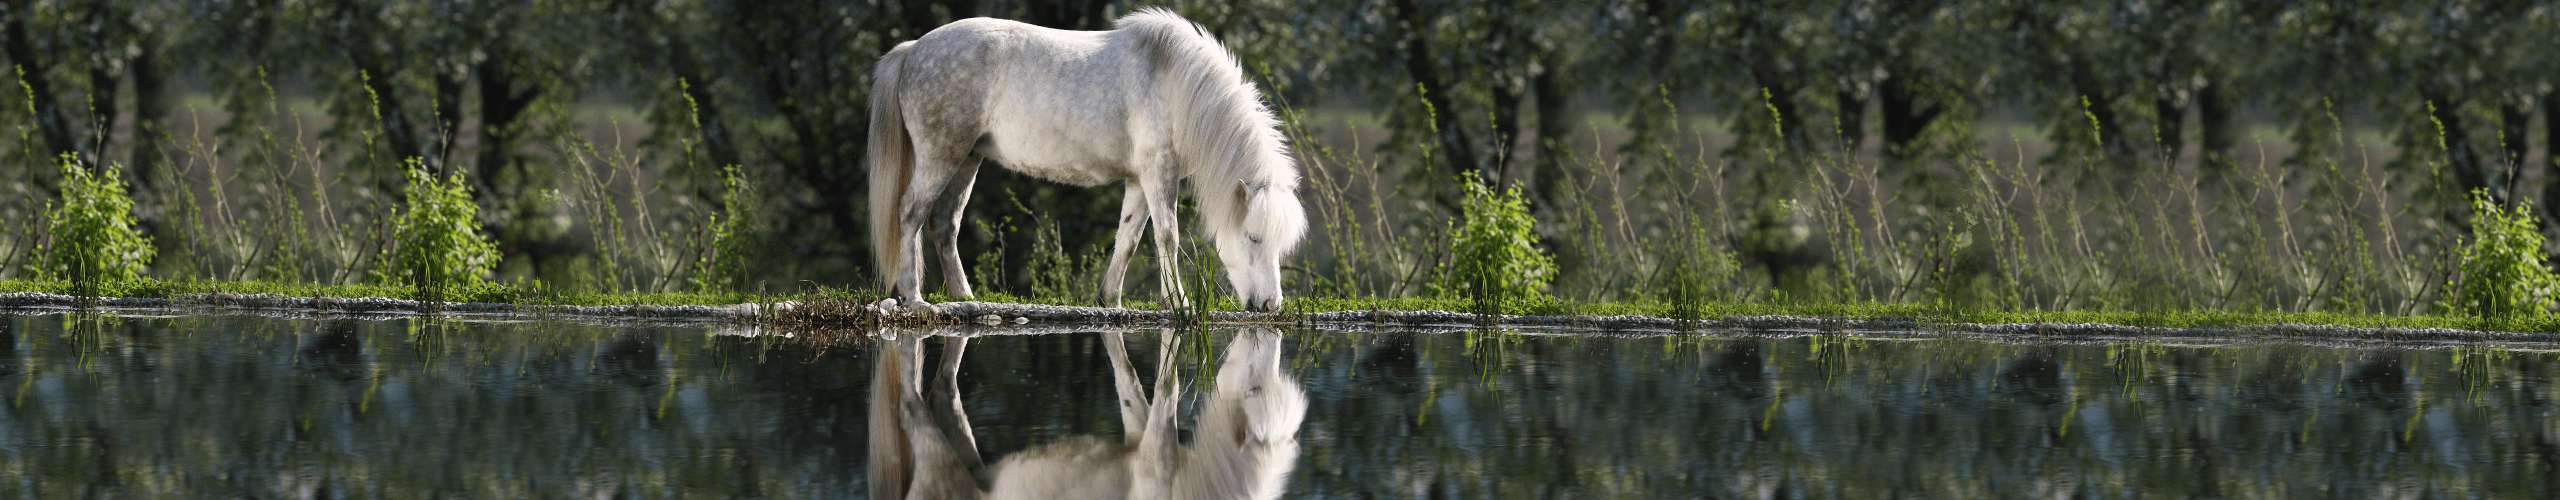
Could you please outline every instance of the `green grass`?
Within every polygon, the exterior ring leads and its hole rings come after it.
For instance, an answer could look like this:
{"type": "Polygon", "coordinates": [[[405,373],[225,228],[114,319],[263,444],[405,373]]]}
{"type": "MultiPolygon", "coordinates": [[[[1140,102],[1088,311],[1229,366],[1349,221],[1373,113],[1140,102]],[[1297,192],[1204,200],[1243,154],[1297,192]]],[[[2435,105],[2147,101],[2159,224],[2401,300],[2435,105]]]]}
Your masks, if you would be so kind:
{"type": "MultiPolygon", "coordinates": [[[[200,294],[269,294],[282,296],[324,298],[411,297],[415,293],[412,287],[362,284],[345,285],[243,281],[166,280],[146,278],[101,286],[102,296],[135,298],[167,298],[200,294]]],[[[680,292],[658,293],[628,293],[562,292],[502,284],[482,285],[450,299],[461,302],[489,302],[531,305],[719,305],[777,300],[772,298],[745,294],[723,294],[680,292]]],[[[74,290],[69,282],[36,280],[0,280],[0,293],[34,292],[70,295],[74,290]]]]}
{"type": "MultiPolygon", "coordinates": [[[[2144,327],[2195,328],[2283,325],[2312,325],[2357,328],[2447,328],[2504,331],[2560,332],[2560,320],[2546,319],[2491,321],[2457,316],[2258,311],[1963,311],[1912,304],[1870,303],[1717,303],[1703,304],[1699,317],[1711,320],[1755,316],[1781,316],[1880,321],[1906,321],[1922,324],[2105,324],[2144,327]]],[[[720,305],[787,301],[844,300],[867,302],[879,298],[867,292],[834,290],[778,295],[687,293],[567,293],[493,284],[461,299],[468,302],[493,302],[529,305],[720,305]]],[[[268,294],[298,297],[356,298],[409,296],[411,289],[396,286],[296,284],[259,281],[222,282],[145,279],[101,288],[113,297],[168,298],[195,294],[268,294]]],[[[1465,299],[1416,297],[1369,299],[1301,297],[1288,299],[1289,313],[1380,311],[1467,311],[1470,305],[1465,299]]],[[[1550,301],[1508,312],[1527,315],[1631,315],[1673,317],[1674,305],[1659,301],[1592,302],[1550,301]]],[[[0,280],[0,293],[31,292],[70,294],[71,284],[58,281],[0,280]]],[[[976,301],[1074,306],[1089,306],[1089,300],[1020,297],[992,292],[976,297],[976,301]]],[[[1213,310],[1234,311],[1241,308],[1231,300],[1221,298],[1208,306],[1213,310]]],[[[1129,301],[1127,308],[1154,309],[1158,305],[1147,301],[1129,301]]],[[[950,301],[948,297],[928,297],[938,301],[950,301]]]]}
{"type": "MultiPolygon", "coordinates": [[[[1880,303],[1818,303],[1798,304],[1717,302],[1703,305],[1702,318],[1712,319],[1757,316],[1784,316],[1858,320],[1907,321],[1924,324],[2106,324],[2143,327],[2191,328],[2284,325],[2314,325],[2360,328],[2451,328],[2510,331],[2560,331],[2560,322],[2547,320],[2487,321],[2464,317],[2433,315],[2388,315],[2321,312],[2239,311],[1960,311],[1914,304],[1880,303]]],[[[1368,299],[1293,298],[1287,307],[1294,312],[1447,310],[1464,312],[1469,304],[1463,299],[1406,298],[1368,299]]],[[[1663,302],[1575,302],[1553,301],[1511,313],[1531,315],[1633,315],[1673,317],[1674,305],[1663,302]]]]}

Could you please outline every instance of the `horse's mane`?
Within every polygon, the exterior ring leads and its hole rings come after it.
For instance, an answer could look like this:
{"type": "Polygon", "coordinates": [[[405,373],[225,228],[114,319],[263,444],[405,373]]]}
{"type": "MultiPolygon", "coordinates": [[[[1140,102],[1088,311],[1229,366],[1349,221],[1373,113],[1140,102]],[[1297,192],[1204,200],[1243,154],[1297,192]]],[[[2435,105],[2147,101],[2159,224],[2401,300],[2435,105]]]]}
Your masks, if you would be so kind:
{"type": "Polygon", "coordinates": [[[1208,224],[1214,230],[1244,229],[1288,249],[1305,233],[1304,213],[1294,197],[1299,177],[1277,121],[1231,51],[1197,25],[1168,10],[1150,7],[1116,20],[1116,29],[1137,34],[1154,69],[1154,88],[1167,92],[1164,102],[1173,105],[1175,154],[1182,159],[1206,219],[1231,218],[1230,224],[1208,224]],[[1238,196],[1250,190],[1286,196],[1253,196],[1254,207],[1236,207],[1238,196]]]}
{"type": "Polygon", "coordinates": [[[1307,405],[1303,391],[1296,383],[1282,376],[1266,380],[1261,397],[1248,397],[1232,394],[1214,394],[1204,409],[1191,447],[1182,456],[1184,472],[1174,494],[1184,497],[1275,498],[1286,488],[1287,479],[1301,450],[1294,436],[1303,420],[1307,405]],[[1265,440],[1275,434],[1284,439],[1265,440]]]}

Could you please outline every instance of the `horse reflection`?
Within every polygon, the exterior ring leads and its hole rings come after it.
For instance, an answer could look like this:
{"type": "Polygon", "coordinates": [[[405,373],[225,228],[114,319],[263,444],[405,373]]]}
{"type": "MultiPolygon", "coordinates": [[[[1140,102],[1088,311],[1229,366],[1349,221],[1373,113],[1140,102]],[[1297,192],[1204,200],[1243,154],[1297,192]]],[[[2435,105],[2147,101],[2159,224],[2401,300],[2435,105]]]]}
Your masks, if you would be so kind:
{"type": "Polygon", "coordinates": [[[1181,339],[1170,331],[1162,332],[1151,395],[1138,381],[1119,332],[1103,333],[1117,394],[1123,437],[1116,441],[1094,436],[1077,436],[1015,452],[986,468],[958,397],[956,377],[968,338],[952,332],[900,332],[880,343],[872,385],[869,470],[872,498],[1278,498],[1299,452],[1295,436],[1307,408],[1304,392],[1280,369],[1281,335],[1270,328],[1245,328],[1230,339],[1190,444],[1179,443],[1174,422],[1182,389],[1174,361],[1181,339]],[[941,336],[946,347],[930,391],[922,386],[923,344],[925,336],[941,336]]]}

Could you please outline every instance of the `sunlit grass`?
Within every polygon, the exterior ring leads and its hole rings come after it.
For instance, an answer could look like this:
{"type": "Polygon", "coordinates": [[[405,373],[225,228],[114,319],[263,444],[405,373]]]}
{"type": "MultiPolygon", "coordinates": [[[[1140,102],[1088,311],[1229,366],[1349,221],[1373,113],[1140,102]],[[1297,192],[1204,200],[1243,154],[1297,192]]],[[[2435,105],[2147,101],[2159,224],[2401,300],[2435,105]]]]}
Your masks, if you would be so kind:
{"type": "MultiPolygon", "coordinates": [[[[1700,305],[1696,320],[1711,321],[1758,317],[1785,317],[1910,323],[1920,325],[1991,324],[2093,324],[2170,328],[2225,328],[2294,325],[2368,329],[2440,328],[2503,331],[2560,332],[2560,319],[2487,320],[2431,314],[2399,315],[2320,312],[2178,310],[2148,311],[2116,310],[2033,311],[1956,310],[1919,304],[1864,302],[1826,303],[1711,302],[1700,305]]],[[[865,291],[828,290],[789,294],[662,292],[555,292],[513,285],[494,285],[462,297],[458,301],[537,305],[603,306],[622,305],[725,305],[792,301],[843,300],[866,303],[880,298],[865,291]]],[[[302,284],[261,281],[141,280],[104,286],[111,297],[170,298],[210,294],[337,298],[407,297],[411,291],[405,287],[357,284],[345,285],[302,284]]],[[[1472,305],[1464,298],[1371,298],[1295,297],[1288,300],[1285,313],[1468,311],[1472,305]]],[[[1506,312],[1534,316],[1628,316],[1675,317],[1675,304],[1659,301],[1578,301],[1552,300],[1506,312]]],[[[989,292],[970,300],[983,302],[1092,307],[1092,300],[1063,297],[1025,297],[989,292]]],[[[61,281],[0,280],[0,293],[35,293],[70,294],[72,285],[61,281]]],[[[1223,296],[1207,305],[1210,311],[1241,311],[1241,307],[1223,296]]],[[[1132,299],[1124,303],[1132,310],[1156,310],[1158,302],[1132,299]]],[[[929,296],[930,301],[955,302],[947,297],[929,296]]]]}

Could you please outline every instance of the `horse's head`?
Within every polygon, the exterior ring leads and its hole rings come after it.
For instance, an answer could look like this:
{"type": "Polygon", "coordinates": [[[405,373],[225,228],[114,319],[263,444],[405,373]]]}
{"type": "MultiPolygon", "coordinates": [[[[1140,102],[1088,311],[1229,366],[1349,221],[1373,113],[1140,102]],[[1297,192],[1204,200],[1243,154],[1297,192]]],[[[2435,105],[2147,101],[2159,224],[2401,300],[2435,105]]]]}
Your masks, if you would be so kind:
{"type": "Polygon", "coordinates": [[[1242,208],[1222,224],[1213,223],[1214,243],[1231,285],[1244,307],[1255,312],[1271,312],[1281,308],[1283,298],[1280,262],[1296,247],[1304,234],[1307,224],[1302,206],[1296,196],[1294,175],[1280,178],[1240,181],[1234,188],[1230,206],[1242,208]]]}
{"type": "Polygon", "coordinates": [[[1292,378],[1281,370],[1282,336],[1277,330],[1264,327],[1250,327],[1239,330],[1229,342],[1215,381],[1217,400],[1234,400],[1243,419],[1238,427],[1224,430],[1231,432],[1236,445],[1294,446],[1294,437],[1302,422],[1307,405],[1303,391],[1292,378]]]}

